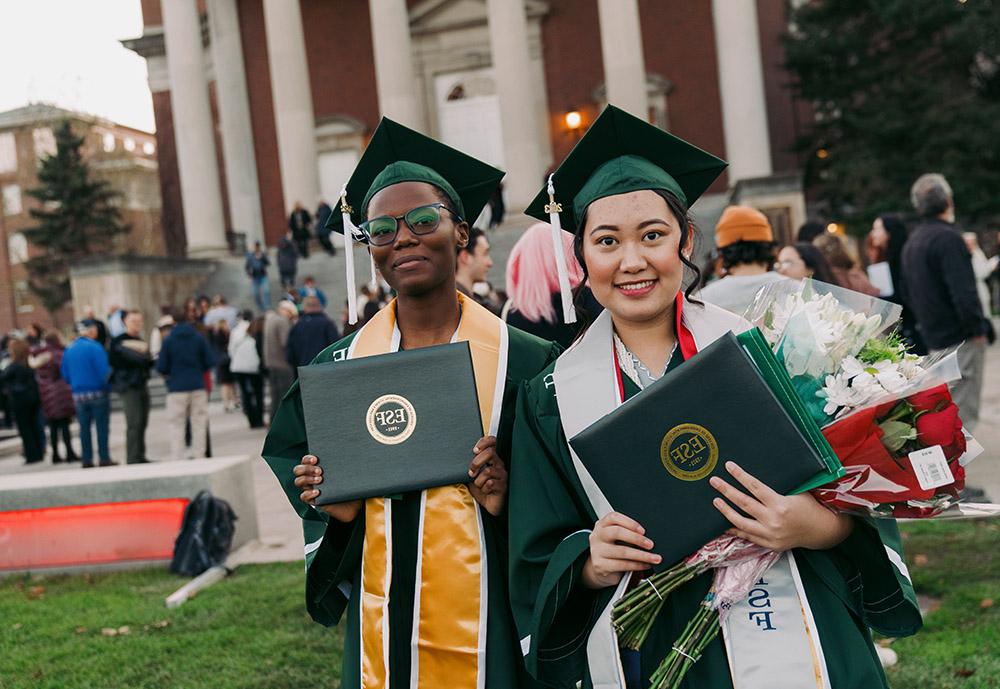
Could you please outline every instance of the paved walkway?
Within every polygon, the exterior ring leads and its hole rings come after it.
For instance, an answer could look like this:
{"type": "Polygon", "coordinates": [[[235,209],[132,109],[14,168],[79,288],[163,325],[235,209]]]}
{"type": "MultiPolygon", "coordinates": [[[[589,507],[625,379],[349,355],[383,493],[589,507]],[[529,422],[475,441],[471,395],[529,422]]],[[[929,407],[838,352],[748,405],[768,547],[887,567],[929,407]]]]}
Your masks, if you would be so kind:
{"type": "MultiPolygon", "coordinates": [[[[266,431],[250,429],[243,413],[224,413],[220,402],[213,402],[210,406],[210,422],[213,450],[217,456],[244,454],[255,457],[254,478],[260,535],[260,541],[248,544],[232,555],[230,563],[286,561],[302,560],[303,556],[300,523],[270,470],[259,455],[266,431]]],[[[981,420],[974,434],[987,451],[971,464],[968,471],[968,484],[984,490],[989,501],[1000,502],[1000,344],[988,349],[981,420]]],[[[155,461],[166,461],[169,453],[169,433],[164,409],[153,409],[147,436],[148,456],[155,461]]],[[[20,455],[9,455],[0,459],[0,475],[28,471],[80,471],[79,465],[52,465],[47,461],[41,465],[25,466],[20,455]]],[[[124,462],[124,415],[118,412],[111,415],[111,453],[114,460],[124,462]]],[[[9,448],[20,441],[8,440],[0,444],[9,448]]],[[[212,461],[210,459],[184,461],[212,461]]]]}

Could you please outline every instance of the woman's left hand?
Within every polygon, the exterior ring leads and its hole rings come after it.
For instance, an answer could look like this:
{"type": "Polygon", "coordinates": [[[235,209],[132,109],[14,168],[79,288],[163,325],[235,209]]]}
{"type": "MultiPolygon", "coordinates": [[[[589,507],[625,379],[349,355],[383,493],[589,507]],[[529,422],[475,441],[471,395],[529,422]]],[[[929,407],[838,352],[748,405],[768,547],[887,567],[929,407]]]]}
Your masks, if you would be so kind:
{"type": "Polygon", "coordinates": [[[819,550],[832,548],[842,542],[851,533],[854,521],[847,515],[831,511],[822,505],[809,493],[789,496],[782,496],[733,462],[726,462],[726,470],[749,494],[745,493],[718,477],[711,478],[709,483],[727,499],[715,498],[713,504],[734,527],[730,533],[777,552],[798,548],[819,550]],[[732,505],[738,507],[746,516],[738,512],[732,505]]]}
{"type": "Polygon", "coordinates": [[[469,486],[470,492],[477,502],[493,516],[498,516],[502,511],[506,497],[508,485],[508,474],[504,463],[496,451],[496,438],[492,436],[486,436],[479,441],[473,449],[474,457],[469,467],[469,475],[471,479],[469,486]]]}

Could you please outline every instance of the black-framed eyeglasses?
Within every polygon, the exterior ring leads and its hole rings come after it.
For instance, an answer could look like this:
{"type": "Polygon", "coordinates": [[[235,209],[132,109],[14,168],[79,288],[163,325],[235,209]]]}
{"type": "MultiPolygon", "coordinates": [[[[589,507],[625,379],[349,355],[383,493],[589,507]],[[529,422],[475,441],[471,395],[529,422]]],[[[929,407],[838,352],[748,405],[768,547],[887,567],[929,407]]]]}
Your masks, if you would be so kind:
{"type": "Polygon", "coordinates": [[[442,209],[446,210],[454,216],[456,222],[462,222],[461,217],[444,203],[437,203],[414,208],[399,216],[380,216],[361,223],[359,227],[370,244],[376,246],[385,246],[393,243],[397,237],[400,219],[405,222],[410,231],[417,235],[426,235],[434,232],[440,224],[442,209]]]}

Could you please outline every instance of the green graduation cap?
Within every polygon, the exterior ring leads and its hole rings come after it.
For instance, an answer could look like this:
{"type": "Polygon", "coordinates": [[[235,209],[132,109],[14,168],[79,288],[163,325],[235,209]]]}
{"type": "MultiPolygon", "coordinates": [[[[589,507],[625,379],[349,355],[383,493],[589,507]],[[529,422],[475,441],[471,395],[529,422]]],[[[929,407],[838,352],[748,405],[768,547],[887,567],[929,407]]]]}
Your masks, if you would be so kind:
{"type": "Polygon", "coordinates": [[[601,198],[641,190],[663,190],[672,193],[688,207],[708,188],[727,166],[725,161],[612,105],[608,105],[526,209],[525,214],[550,223],[559,279],[565,323],[575,323],[575,313],[560,234],[562,227],[573,233],[580,231],[579,220],[592,202],[601,198]]]}
{"type": "MultiPolygon", "coordinates": [[[[571,232],[579,232],[578,221],[588,205],[599,198],[641,190],[664,190],[673,193],[688,207],[715,181],[727,165],[725,161],[612,105],[608,105],[550,178],[554,191],[554,202],[562,206],[559,216],[562,227],[571,232]]],[[[546,222],[550,221],[548,188],[542,188],[526,210],[526,214],[546,222]]]]}
{"type": "MultiPolygon", "coordinates": [[[[348,182],[337,207],[328,220],[327,228],[344,234],[344,210],[350,217],[351,223],[355,226],[364,221],[368,203],[378,191],[394,184],[409,181],[427,182],[441,189],[451,201],[456,212],[466,221],[473,223],[487,203],[505,173],[468,155],[387,118],[383,117],[348,182]],[[342,207],[346,199],[348,208],[342,207]]],[[[356,240],[366,244],[364,237],[355,232],[356,240]]]]}
{"type": "MultiPolygon", "coordinates": [[[[357,303],[354,271],[353,240],[367,244],[367,239],[357,226],[364,221],[370,200],[378,191],[395,184],[411,181],[427,182],[441,189],[451,202],[453,210],[463,219],[471,223],[475,221],[495,190],[505,173],[470,156],[387,118],[383,116],[351,177],[342,190],[337,206],[325,225],[329,229],[345,235],[345,264],[348,286],[348,319],[351,324],[357,323],[357,303]]],[[[372,261],[372,283],[376,280],[372,261]]]]}

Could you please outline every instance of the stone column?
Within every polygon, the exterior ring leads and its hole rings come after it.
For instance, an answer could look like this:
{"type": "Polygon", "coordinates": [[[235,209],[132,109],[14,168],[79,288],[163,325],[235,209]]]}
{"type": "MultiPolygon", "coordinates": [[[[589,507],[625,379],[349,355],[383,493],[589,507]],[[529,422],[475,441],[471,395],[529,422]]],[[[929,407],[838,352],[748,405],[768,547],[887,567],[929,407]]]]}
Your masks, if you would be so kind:
{"type": "Polygon", "coordinates": [[[263,5],[280,166],[286,214],[290,212],[296,200],[311,210],[318,201],[320,192],[316,146],[315,122],[299,0],[264,0],[263,5]]]}
{"type": "Polygon", "coordinates": [[[721,96],[726,154],[729,163],[728,176],[730,186],[743,179],[770,175],[772,171],[768,124],[756,6],[756,0],[713,0],[712,4],[721,96]]]}
{"type": "Polygon", "coordinates": [[[544,172],[539,147],[538,118],[533,116],[535,109],[534,93],[525,83],[525,77],[532,73],[525,10],[523,0],[487,0],[492,59],[500,108],[504,153],[508,173],[505,179],[505,195],[511,211],[518,212],[526,208],[536,193],[544,172]]]}
{"type": "Polygon", "coordinates": [[[195,0],[174,0],[161,3],[173,122],[176,144],[188,257],[215,257],[228,253],[225,236],[224,217],[209,98],[204,65],[201,28],[195,0]]]}
{"type": "Polygon", "coordinates": [[[417,86],[414,72],[408,11],[405,0],[369,0],[378,101],[381,114],[418,131],[426,131],[424,114],[417,97],[417,86]]]}
{"type": "Polygon", "coordinates": [[[648,120],[648,101],[645,66],[637,0],[598,0],[601,41],[607,96],[608,102],[644,120],[648,120]]]}
{"type": "Polygon", "coordinates": [[[211,45],[220,117],[226,183],[233,231],[245,233],[248,248],[256,241],[264,241],[263,224],[253,137],[236,0],[207,0],[211,45]]]}

